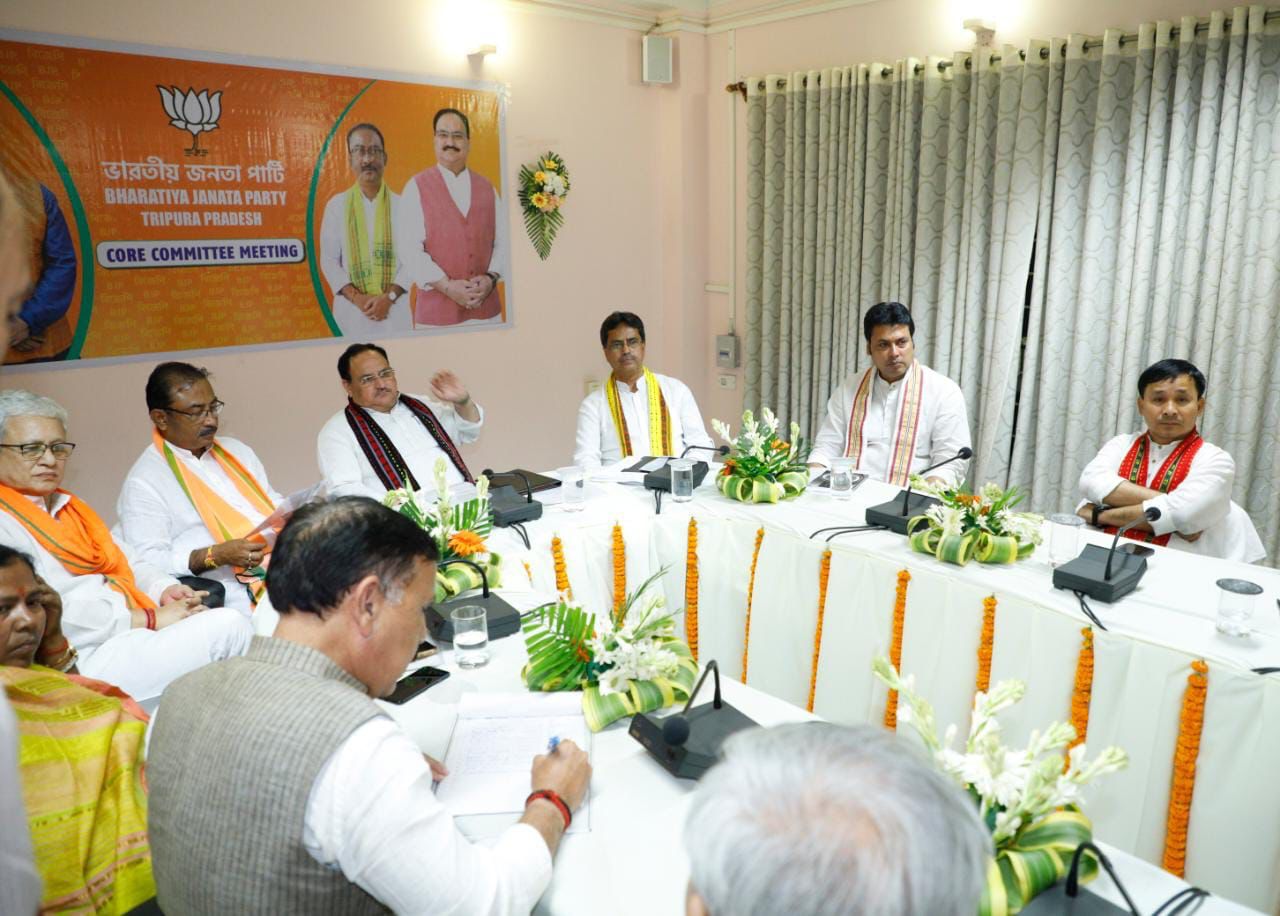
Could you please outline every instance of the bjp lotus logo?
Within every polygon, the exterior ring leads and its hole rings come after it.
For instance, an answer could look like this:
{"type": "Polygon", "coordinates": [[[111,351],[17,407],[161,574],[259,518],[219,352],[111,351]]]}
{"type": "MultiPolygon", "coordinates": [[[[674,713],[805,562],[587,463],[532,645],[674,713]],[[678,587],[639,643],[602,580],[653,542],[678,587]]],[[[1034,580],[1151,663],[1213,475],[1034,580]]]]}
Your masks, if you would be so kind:
{"type": "Polygon", "coordinates": [[[192,147],[184,151],[190,156],[207,155],[207,150],[198,148],[198,137],[200,133],[217,129],[221,111],[220,98],[222,91],[209,94],[208,90],[203,90],[198,94],[190,87],[185,94],[175,86],[171,89],[158,85],[164,108],[169,117],[172,126],[190,133],[193,139],[192,147]]]}

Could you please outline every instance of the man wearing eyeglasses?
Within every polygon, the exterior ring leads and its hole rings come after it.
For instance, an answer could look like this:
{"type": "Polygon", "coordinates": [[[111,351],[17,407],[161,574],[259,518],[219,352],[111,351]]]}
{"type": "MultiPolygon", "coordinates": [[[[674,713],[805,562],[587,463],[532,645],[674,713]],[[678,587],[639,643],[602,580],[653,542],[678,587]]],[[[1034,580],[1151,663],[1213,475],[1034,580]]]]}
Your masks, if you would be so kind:
{"type": "Polygon", "coordinates": [[[66,411],[54,401],[23,390],[0,391],[0,542],[34,557],[37,573],[61,598],[63,632],[74,651],[80,673],[115,685],[140,701],[157,697],[171,680],[210,662],[245,652],[253,630],[243,615],[229,609],[205,610],[199,594],[136,554],[127,544],[115,540],[98,514],[61,486],[68,460],[76,446],[66,438],[66,411]]]}
{"type": "Polygon", "coordinates": [[[352,344],[340,357],[336,366],[349,403],[324,424],[317,441],[318,464],[330,495],[365,495],[380,501],[387,491],[407,487],[432,491],[436,461],[443,456],[449,485],[475,481],[457,447],[477,440],[483,424],[483,412],[460,379],[451,371],[438,371],[430,380],[430,397],[400,394],[394,369],[389,364],[386,351],[374,343],[352,344]]]}
{"type": "Polygon", "coordinates": [[[418,286],[413,311],[415,325],[443,326],[497,318],[502,311],[498,288],[504,274],[507,251],[505,210],[492,183],[466,167],[471,143],[469,120],[460,110],[445,107],[434,114],[433,127],[437,164],[412,177],[403,189],[396,226],[406,277],[418,286]]]}
{"type": "Polygon", "coordinates": [[[400,277],[403,268],[394,240],[394,218],[401,197],[391,192],[383,179],[388,157],[381,131],[373,124],[361,123],[348,130],[346,145],[348,161],[356,183],[328,201],[322,217],[320,239],[320,265],[333,294],[333,316],[344,336],[356,338],[401,332],[411,328],[408,300],[403,298],[409,281],[400,277]]]}
{"type": "Polygon", "coordinates": [[[262,534],[250,534],[273,510],[282,497],[271,488],[264,466],[250,447],[237,439],[217,437],[223,403],[217,398],[206,370],[185,363],[165,362],[153,369],[146,386],[146,401],[153,427],[152,441],[133,465],[123,484],[117,506],[121,534],[148,562],[175,575],[207,577],[223,584],[226,606],[248,614],[265,588],[265,558],[271,549],[262,534]]]}

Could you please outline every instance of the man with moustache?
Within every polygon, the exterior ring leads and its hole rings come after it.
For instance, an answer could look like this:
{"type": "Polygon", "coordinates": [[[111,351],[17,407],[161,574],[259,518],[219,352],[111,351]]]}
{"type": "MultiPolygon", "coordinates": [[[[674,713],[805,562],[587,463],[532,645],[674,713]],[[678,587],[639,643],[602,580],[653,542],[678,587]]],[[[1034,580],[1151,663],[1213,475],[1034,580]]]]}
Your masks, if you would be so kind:
{"type": "Polygon", "coordinates": [[[217,437],[223,402],[217,398],[206,370],[182,362],[165,362],[153,369],[146,386],[146,402],[153,425],[152,441],[136,461],[125,480],[117,504],[121,535],[145,561],[176,576],[199,576],[223,583],[226,606],[249,614],[264,590],[265,560],[271,549],[261,534],[248,534],[274,511],[281,498],[270,486],[265,469],[251,448],[237,439],[217,437]]]}
{"type": "Polygon", "coordinates": [[[383,179],[388,157],[381,131],[371,123],[359,123],[348,131],[346,142],[350,166],[356,180],[353,185],[328,201],[322,218],[320,240],[320,264],[333,294],[333,316],[344,336],[359,338],[408,330],[411,326],[407,299],[402,301],[409,281],[400,277],[402,265],[395,246],[394,221],[400,198],[389,189],[383,179]]]}
{"type": "MultiPolygon", "coordinates": [[[[814,467],[829,467],[832,457],[852,457],[857,471],[898,486],[908,486],[910,474],[955,456],[960,449],[971,446],[964,395],[954,382],[920,363],[914,356],[914,322],[909,310],[901,303],[887,302],[873,305],[864,316],[863,330],[873,365],[859,377],[850,377],[829,397],[827,415],[815,439],[809,462],[814,467]]],[[[951,488],[959,487],[966,477],[968,460],[957,460],[930,473],[929,482],[951,488]]]]}
{"type": "Polygon", "coordinates": [[[505,211],[492,184],[466,167],[471,141],[469,120],[459,109],[443,108],[434,115],[433,126],[437,164],[412,177],[404,186],[396,226],[407,278],[418,286],[413,312],[415,325],[443,326],[497,318],[502,310],[497,288],[504,274],[507,251],[505,211]]]}

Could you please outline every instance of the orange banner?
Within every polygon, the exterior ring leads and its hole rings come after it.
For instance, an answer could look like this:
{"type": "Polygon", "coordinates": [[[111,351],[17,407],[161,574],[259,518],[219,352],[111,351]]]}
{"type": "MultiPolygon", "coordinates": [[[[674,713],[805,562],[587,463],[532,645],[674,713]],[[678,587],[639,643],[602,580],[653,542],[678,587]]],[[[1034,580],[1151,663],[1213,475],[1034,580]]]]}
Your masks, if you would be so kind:
{"type": "Polygon", "coordinates": [[[502,178],[503,103],[499,86],[459,87],[3,40],[0,45],[0,167],[14,186],[29,229],[33,288],[11,333],[9,363],[118,357],[348,336],[355,340],[500,325],[510,322],[508,218],[502,178]]]}

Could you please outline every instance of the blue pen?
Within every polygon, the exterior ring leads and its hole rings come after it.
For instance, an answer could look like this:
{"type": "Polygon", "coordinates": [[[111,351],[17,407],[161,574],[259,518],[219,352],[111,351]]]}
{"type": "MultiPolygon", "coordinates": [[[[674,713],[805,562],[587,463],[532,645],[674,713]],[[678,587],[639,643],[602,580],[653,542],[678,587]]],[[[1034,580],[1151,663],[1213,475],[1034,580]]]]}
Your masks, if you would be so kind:
{"type": "Polygon", "coordinates": [[[549,739],[548,746],[548,753],[554,753],[556,750],[560,742],[560,738],[557,736],[553,736],[549,739]]]}

